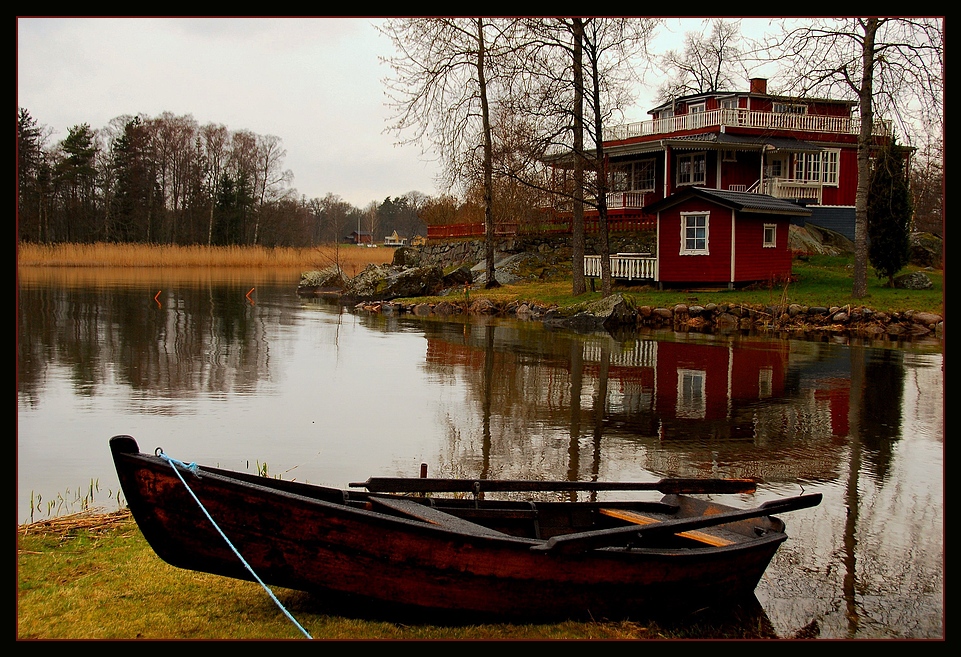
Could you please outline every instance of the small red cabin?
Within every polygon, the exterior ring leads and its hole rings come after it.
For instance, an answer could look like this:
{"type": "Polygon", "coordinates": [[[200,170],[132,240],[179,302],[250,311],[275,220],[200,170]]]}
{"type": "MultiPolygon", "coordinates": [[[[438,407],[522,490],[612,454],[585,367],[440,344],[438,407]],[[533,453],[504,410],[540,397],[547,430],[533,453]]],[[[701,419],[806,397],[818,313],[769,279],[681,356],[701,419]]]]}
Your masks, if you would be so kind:
{"type": "Polygon", "coordinates": [[[791,275],[792,257],[788,247],[789,226],[792,218],[809,216],[812,210],[792,202],[761,194],[695,187],[688,187],[643,209],[657,218],[657,259],[655,279],[660,287],[693,283],[700,284],[725,284],[729,287],[761,281],[784,280],[791,275]]]}

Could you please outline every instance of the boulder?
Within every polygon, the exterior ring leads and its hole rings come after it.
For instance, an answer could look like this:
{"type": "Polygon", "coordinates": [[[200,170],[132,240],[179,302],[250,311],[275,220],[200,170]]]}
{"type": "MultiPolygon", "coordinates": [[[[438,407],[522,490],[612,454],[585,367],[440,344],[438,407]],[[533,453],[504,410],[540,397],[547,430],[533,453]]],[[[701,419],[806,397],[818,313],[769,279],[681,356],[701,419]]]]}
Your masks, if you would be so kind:
{"type": "Polygon", "coordinates": [[[396,247],[393,256],[392,265],[400,267],[416,267],[421,265],[421,253],[418,249],[407,246],[396,247]]]}
{"type": "Polygon", "coordinates": [[[916,232],[910,235],[909,258],[910,263],[920,267],[931,267],[937,269],[942,269],[943,242],[942,238],[930,233],[916,232]]]}
{"type": "Polygon", "coordinates": [[[914,272],[894,277],[894,287],[900,289],[919,290],[930,289],[933,285],[931,279],[922,272],[914,272]]]}
{"type": "Polygon", "coordinates": [[[418,297],[436,295],[443,287],[443,272],[438,266],[416,267],[402,267],[391,265],[381,265],[371,264],[347,282],[341,298],[347,302],[386,300],[404,297],[418,297]]]}
{"type": "Polygon", "coordinates": [[[446,287],[455,287],[469,285],[473,284],[474,276],[470,267],[466,265],[462,265],[443,276],[443,285],[446,287]]]}
{"type": "Polygon", "coordinates": [[[634,324],[636,320],[634,309],[628,300],[621,295],[615,294],[595,301],[589,302],[564,309],[555,309],[548,312],[545,316],[544,321],[545,325],[558,328],[564,327],[579,330],[587,330],[612,329],[622,325],[634,324]]]}
{"type": "Polygon", "coordinates": [[[337,265],[333,265],[322,270],[313,270],[302,273],[297,289],[299,294],[320,294],[343,291],[347,283],[347,278],[342,270],[337,265]]]}

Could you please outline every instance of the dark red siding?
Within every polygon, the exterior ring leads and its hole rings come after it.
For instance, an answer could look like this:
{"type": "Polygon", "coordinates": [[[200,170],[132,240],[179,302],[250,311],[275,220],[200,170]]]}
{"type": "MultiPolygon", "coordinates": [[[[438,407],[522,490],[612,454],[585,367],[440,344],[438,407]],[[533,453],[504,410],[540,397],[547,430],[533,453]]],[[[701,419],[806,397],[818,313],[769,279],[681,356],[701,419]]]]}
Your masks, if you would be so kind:
{"type": "Polygon", "coordinates": [[[668,283],[696,282],[707,283],[727,283],[731,281],[730,255],[731,251],[731,221],[732,211],[701,199],[690,199],[661,212],[659,221],[658,248],[659,267],[658,281],[668,283]],[[681,212],[701,212],[709,212],[708,239],[708,255],[680,255],[681,223],[681,212]]]}
{"type": "Polygon", "coordinates": [[[786,216],[736,213],[732,210],[701,199],[689,199],[660,213],[658,235],[658,281],[664,283],[745,283],[759,281],[780,281],[790,276],[792,263],[788,246],[789,220],[786,216]],[[708,229],[708,255],[681,255],[681,212],[709,212],[708,229]],[[764,225],[772,223],[776,225],[776,248],[763,247],[764,225]],[[733,251],[735,263],[733,280],[731,271],[732,239],[736,240],[733,251]]]}
{"type": "Polygon", "coordinates": [[[742,215],[737,219],[736,230],[735,265],[735,282],[783,280],[791,274],[792,257],[788,247],[789,220],[784,217],[750,215],[746,217],[742,215]],[[765,224],[774,224],[776,231],[776,248],[763,247],[765,224]]]}

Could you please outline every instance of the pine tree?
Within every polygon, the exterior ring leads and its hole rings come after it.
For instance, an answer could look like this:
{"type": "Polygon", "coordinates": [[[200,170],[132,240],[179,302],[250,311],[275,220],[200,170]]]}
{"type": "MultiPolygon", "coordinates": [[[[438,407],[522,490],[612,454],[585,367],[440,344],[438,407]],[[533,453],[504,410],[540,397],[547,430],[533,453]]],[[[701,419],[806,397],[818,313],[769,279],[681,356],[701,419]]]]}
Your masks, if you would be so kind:
{"type": "Polygon", "coordinates": [[[897,144],[893,136],[889,143],[879,152],[874,164],[869,186],[867,214],[868,218],[869,260],[879,279],[887,278],[887,286],[893,287],[894,276],[909,263],[910,227],[913,211],[906,166],[909,149],[897,144]]]}

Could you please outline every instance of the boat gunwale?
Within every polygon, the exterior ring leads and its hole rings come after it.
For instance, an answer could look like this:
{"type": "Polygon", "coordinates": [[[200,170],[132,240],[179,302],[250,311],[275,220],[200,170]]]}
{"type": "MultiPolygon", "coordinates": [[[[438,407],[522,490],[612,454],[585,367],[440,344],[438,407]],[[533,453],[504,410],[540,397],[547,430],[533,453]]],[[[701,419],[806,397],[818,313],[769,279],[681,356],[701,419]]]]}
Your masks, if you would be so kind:
{"type": "MultiPolygon", "coordinates": [[[[310,505],[317,505],[330,510],[391,525],[403,530],[421,531],[476,542],[483,539],[485,543],[507,544],[527,548],[544,545],[547,539],[521,537],[504,533],[500,536],[481,533],[473,533],[402,516],[351,505],[351,501],[360,502],[371,497],[402,497],[406,499],[418,499],[408,496],[348,491],[339,488],[271,478],[235,471],[192,464],[196,469],[175,463],[179,471],[201,479],[210,479],[219,485],[260,492],[310,505]],[[287,484],[343,497],[343,503],[285,490],[287,484]]],[[[595,557],[622,558],[634,556],[668,557],[674,559],[681,557],[701,558],[710,554],[742,551],[769,542],[783,542],[787,537],[781,520],[772,515],[768,517],[782,528],[751,536],[735,532],[742,540],[721,546],[693,544],[689,546],[671,548],[623,545],[598,546],[585,552],[595,557]]],[[[142,452],[120,451],[120,456],[142,461],[147,466],[160,472],[171,471],[171,464],[158,456],[142,452]]],[[[571,505],[583,505],[587,508],[607,503],[587,502],[565,502],[559,501],[546,504],[571,505]]],[[[737,508],[719,504],[717,505],[733,510],[737,508]]],[[[495,503],[502,500],[489,500],[495,503]]],[[[560,558],[560,554],[551,558],[560,558]]]]}

